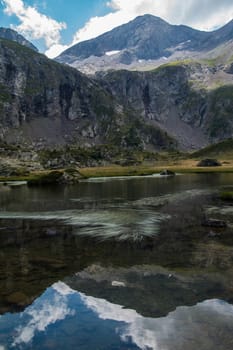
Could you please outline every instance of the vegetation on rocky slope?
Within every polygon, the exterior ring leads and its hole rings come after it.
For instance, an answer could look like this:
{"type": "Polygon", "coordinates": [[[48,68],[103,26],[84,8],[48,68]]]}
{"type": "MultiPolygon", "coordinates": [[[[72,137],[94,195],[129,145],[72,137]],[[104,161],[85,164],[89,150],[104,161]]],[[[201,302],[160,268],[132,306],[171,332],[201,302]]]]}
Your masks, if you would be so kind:
{"type": "Polygon", "coordinates": [[[137,162],[139,157],[144,162],[144,154],[167,150],[171,151],[176,149],[193,150],[232,136],[233,130],[232,106],[233,94],[233,85],[220,86],[210,89],[204,88],[207,84],[206,76],[211,77],[215,74],[217,67],[214,63],[186,60],[166,64],[147,72],[114,71],[98,74],[95,79],[90,79],[74,69],[52,61],[32,50],[10,41],[0,39],[0,66],[1,70],[0,89],[0,139],[8,143],[22,146],[26,149],[35,150],[44,166],[49,167],[63,166],[64,161],[80,163],[82,165],[98,165],[104,162],[137,162]]]}
{"type": "Polygon", "coordinates": [[[1,86],[0,101],[0,123],[1,127],[0,138],[12,143],[34,145],[34,148],[46,148],[57,145],[73,144],[88,147],[96,146],[101,144],[118,146],[122,148],[145,149],[149,148],[160,149],[176,148],[176,141],[157,126],[140,120],[140,116],[133,110],[119,104],[114,96],[96,81],[90,79],[74,69],[50,60],[34,51],[9,41],[0,38],[0,67],[2,71],[0,82],[1,86]]]}
{"type": "Polygon", "coordinates": [[[194,158],[198,158],[203,157],[201,158],[210,157],[215,157],[221,159],[233,159],[233,139],[231,138],[228,139],[223,141],[222,142],[211,145],[205,148],[193,153],[192,156],[194,158]]]}

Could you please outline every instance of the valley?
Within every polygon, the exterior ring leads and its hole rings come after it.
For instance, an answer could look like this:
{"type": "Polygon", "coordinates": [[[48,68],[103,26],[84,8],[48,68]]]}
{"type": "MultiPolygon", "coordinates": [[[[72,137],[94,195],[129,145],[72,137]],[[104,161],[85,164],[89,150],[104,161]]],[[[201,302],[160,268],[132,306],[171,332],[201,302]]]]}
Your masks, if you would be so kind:
{"type": "MultiPolygon", "coordinates": [[[[0,27],[0,328],[0,350],[120,350],[214,350],[232,350],[233,314],[233,238],[233,20],[209,32],[182,25],[175,25],[150,14],[144,14],[97,37],[68,46],[61,41],[60,32],[69,29],[65,22],[59,22],[49,17],[50,2],[43,1],[43,13],[39,13],[40,1],[36,6],[10,0],[0,2],[5,17],[15,14],[20,23],[9,28],[0,27]],[[28,23],[33,39],[44,37],[46,48],[69,47],[54,59],[49,59],[35,47],[32,43],[12,28],[28,34],[28,23]]],[[[105,17],[92,17],[78,34],[82,36],[97,19],[118,16],[120,1],[111,1],[103,6],[110,11],[105,17]]],[[[65,8],[63,15],[71,8],[84,9],[88,2],[71,2],[65,8]]],[[[62,0],[56,3],[56,11],[62,6],[62,0]]]]}

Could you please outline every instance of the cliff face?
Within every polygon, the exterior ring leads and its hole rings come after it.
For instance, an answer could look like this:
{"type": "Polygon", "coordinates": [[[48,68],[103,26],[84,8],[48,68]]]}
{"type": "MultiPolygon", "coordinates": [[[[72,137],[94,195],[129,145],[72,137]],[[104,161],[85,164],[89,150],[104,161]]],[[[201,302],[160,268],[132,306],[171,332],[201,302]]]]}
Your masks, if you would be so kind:
{"type": "Polygon", "coordinates": [[[137,114],[118,103],[115,98],[95,81],[88,78],[74,69],[54,62],[39,54],[16,43],[0,39],[0,138],[5,141],[22,144],[31,144],[40,147],[51,145],[58,145],[70,143],[74,143],[84,146],[89,146],[99,144],[114,144],[123,147],[152,148],[156,149],[174,147],[177,143],[157,127],[142,122],[137,114]]]}
{"type": "Polygon", "coordinates": [[[103,87],[110,92],[111,92],[118,102],[132,109],[145,120],[150,120],[150,123],[166,131],[178,141],[180,148],[185,150],[190,149],[200,148],[208,144],[222,140],[233,136],[233,85],[222,85],[218,77],[222,77],[223,81],[231,78],[221,71],[219,72],[213,67],[203,64],[191,62],[181,63],[179,63],[165,65],[153,71],[145,72],[113,71],[108,73],[99,73],[97,76],[103,87]]]}
{"type": "Polygon", "coordinates": [[[38,148],[56,145],[75,144],[82,147],[105,144],[124,148],[154,150],[177,148],[184,150],[198,149],[207,145],[233,136],[233,101],[232,64],[228,62],[227,66],[217,65],[210,61],[204,63],[190,61],[178,62],[162,66],[154,70],[145,72],[113,71],[106,73],[100,73],[91,79],[73,68],[57,63],[30,49],[11,41],[0,39],[0,141],[28,145],[38,148]]]}
{"type": "Polygon", "coordinates": [[[97,85],[76,71],[66,68],[51,61],[29,49],[15,43],[2,40],[0,42],[0,64],[1,74],[0,78],[1,90],[1,109],[2,137],[13,138],[29,140],[41,140],[45,142],[64,142],[66,137],[75,137],[74,132],[79,124],[86,124],[86,116],[89,121],[95,119],[97,115],[96,109],[98,99],[101,107],[101,102],[106,102],[107,96],[97,85]],[[100,99],[98,95],[102,95],[100,99]]]}

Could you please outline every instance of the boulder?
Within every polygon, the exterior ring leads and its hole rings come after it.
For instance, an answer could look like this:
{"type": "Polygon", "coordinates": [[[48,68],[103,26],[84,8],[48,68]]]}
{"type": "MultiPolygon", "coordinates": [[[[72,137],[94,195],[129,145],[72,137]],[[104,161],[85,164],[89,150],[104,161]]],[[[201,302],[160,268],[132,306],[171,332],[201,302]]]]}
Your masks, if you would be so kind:
{"type": "Polygon", "coordinates": [[[200,161],[197,165],[199,167],[214,167],[223,165],[218,161],[219,160],[214,159],[204,159],[200,161]]]}
{"type": "Polygon", "coordinates": [[[66,169],[65,169],[62,176],[60,180],[60,183],[66,184],[70,184],[77,183],[80,179],[84,178],[83,177],[80,173],[77,168],[68,168],[66,169]]]}
{"type": "Polygon", "coordinates": [[[159,174],[162,176],[175,176],[176,175],[175,172],[174,172],[170,170],[164,169],[166,170],[164,170],[159,174]]]}

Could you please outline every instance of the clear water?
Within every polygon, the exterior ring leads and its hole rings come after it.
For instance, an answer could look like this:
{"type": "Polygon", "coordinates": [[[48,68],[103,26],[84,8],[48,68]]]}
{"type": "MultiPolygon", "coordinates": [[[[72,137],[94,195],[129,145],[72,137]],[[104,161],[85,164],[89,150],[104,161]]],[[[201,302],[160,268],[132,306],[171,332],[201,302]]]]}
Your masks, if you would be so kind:
{"type": "Polygon", "coordinates": [[[219,190],[233,186],[233,174],[209,174],[203,175],[183,175],[172,178],[146,177],[138,178],[100,179],[83,182],[73,186],[29,188],[24,184],[20,186],[0,186],[0,349],[97,349],[194,350],[233,349],[233,202],[222,202],[218,196],[219,190]],[[227,222],[227,228],[221,229],[201,226],[204,218],[220,219],[227,222]]]}

